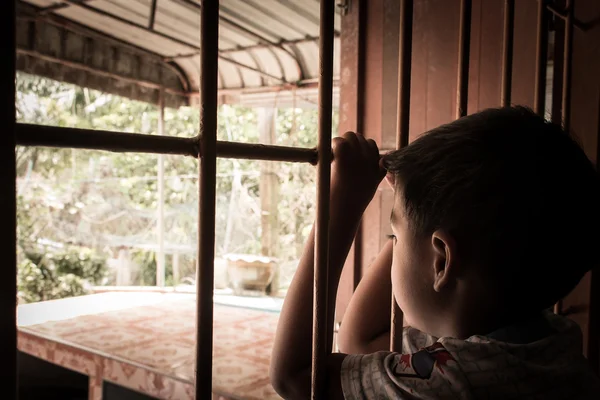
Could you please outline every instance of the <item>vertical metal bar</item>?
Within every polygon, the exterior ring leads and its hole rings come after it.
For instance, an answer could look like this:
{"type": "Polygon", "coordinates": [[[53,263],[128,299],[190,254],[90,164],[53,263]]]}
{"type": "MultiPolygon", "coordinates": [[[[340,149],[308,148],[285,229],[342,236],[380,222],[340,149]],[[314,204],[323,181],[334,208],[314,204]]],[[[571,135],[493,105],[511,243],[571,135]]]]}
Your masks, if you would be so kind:
{"type": "Polygon", "coordinates": [[[210,399],[212,390],[213,315],[214,254],[215,248],[215,220],[216,166],[217,109],[218,105],[217,89],[218,73],[219,0],[203,0],[201,11],[201,99],[200,133],[201,157],[199,172],[199,217],[197,283],[197,317],[196,328],[197,332],[196,353],[195,390],[196,399],[210,399]]]}
{"type": "Polygon", "coordinates": [[[328,302],[329,220],[329,209],[331,158],[333,67],[333,51],[335,4],[335,0],[320,0],[319,82],[318,108],[319,112],[318,133],[317,195],[316,209],[317,215],[315,227],[315,247],[313,309],[312,390],[311,399],[325,399],[326,367],[327,356],[331,349],[327,322],[328,302]]]}
{"type": "Polygon", "coordinates": [[[409,142],[410,93],[411,87],[412,51],[412,36],[413,14],[413,0],[402,0],[400,14],[400,31],[398,73],[398,101],[397,124],[397,149],[407,146],[409,142]]]}
{"type": "Polygon", "coordinates": [[[502,66],[501,102],[502,107],[509,107],[511,103],[512,75],[513,51],[514,23],[514,12],[515,4],[514,0],[505,0],[504,11],[503,51],[502,66]]]}
{"type": "MultiPolygon", "coordinates": [[[[411,86],[412,52],[413,0],[402,0],[400,7],[400,27],[398,71],[398,100],[396,140],[396,147],[399,149],[408,145],[409,141],[410,96],[411,86]]],[[[402,340],[403,314],[398,305],[392,292],[391,315],[390,342],[390,347],[391,351],[398,352],[402,352],[402,340]]]]}
{"type": "Polygon", "coordinates": [[[547,0],[538,0],[537,40],[536,47],[536,61],[535,82],[534,105],[534,112],[543,117],[545,113],[546,81],[547,69],[548,35],[548,27],[547,0]]]}
{"type": "Polygon", "coordinates": [[[571,77],[572,55],[574,20],[574,6],[575,0],[567,0],[566,7],[566,12],[564,42],[563,69],[563,79],[562,102],[562,112],[561,110],[563,127],[566,132],[569,132],[570,126],[570,115],[571,105],[570,101],[571,95],[571,77]]]}
{"type": "MultiPolygon", "coordinates": [[[[588,338],[599,338],[600,318],[598,318],[600,301],[600,284],[599,273],[597,272],[592,272],[591,279],[590,296],[589,319],[588,338]]],[[[600,341],[592,339],[588,341],[587,357],[596,375],[600,372],[600,341]]],[[[596,137],[600,139],[600,90],[596,90],[596,102],[596,137]]],[[[600,140],[597,140],[596,149],[596,160],[595,164],[597,169],[600,169],[600,140]]]]}
{"type": "Polygon", "coordinates": [[[0,358],[6,367],[2,374],[1,383],[3,397],[10,399],[17,399],[17,330],[16,321],[17,293],[16,286],[17,274],[16,265],[17,261],[16,252],[17,245],[16,236],[16,185],[15,154],[15,66],[16,49],[15,38],[15,1],[9,1],[2,4],[0,15],[0,30],[4,44],[1,57],[4,69],[0,77],[0,121],[2,121],[3,132],[0,136],[0,208],[5,215],[0,226],[0,252],[3,262],[0,275],[0,322],[2,327],[0,331],[0,358]]]}
{"type": "MultiPolygon", "coordinates": [[[[554,55],[553,62],[551,97],[552,101],[547,107],[549,109],[552,123],[562,125],[562,106],[563,84],[564,53],[565,31],[565,19],[552,11],[553,8],[550,4],[548,10],[550,11],[549,18],[551,18],[552,29],[554,30],[554,43],[551,49],[554,55]]],[[[562,0],[558,4],[564,7],[564,1],[562,0]]]]}
{"type": "MultiPolygon", "coordinates": [[[[574,19],[574,4],[575,0],[566,0],[566,13],[564,33],[563,70],[562,85],[561,112],[563,129],[568,133],[570,128],[570,116],[571,80],[572,50],[574,19]]],[[[554,306],[554,313],[560,315],[563,311],[563,300],[560,298],[554,306]]]]}
{"type": "Polygon", "coordinates": [[[149,18],[149,24],[148,26],[150,30],[153,30],[154,29],[155,19],[156,14],[157,0],[152,0],[149,18]]]}
{"type": "MultiPolygon", "coordinates": [[[[574,0],[566,0],[566,16],[564,20],[564,37],[563,60],[562,92],[561,105],[561,113],[563,129],[568,133],[570,126],[570,114],[571,82],[572,45],[574,21],[574,0]]],[[[559,299],[554,306],[554,313],[560,315],[563,311],[563,299],[559,299]]]]}
{"type": "Polygon", "coordinates": [[[457,98],[455,118],[459,118],[467,115],[468,99],[469,60],[470,56],[470,43],[471,21],[472,0],[461,0],[460,5],[460,18],[459,37],[458,60],[457,98]]]}
{"type": "Polygon", "coordinates": [[[391,313],[391,318],[390,341],[390,351],[400,353],[402,352],[402,346],[403,324],[403,312],[399,307],[396,301],[394,294],[392,292],[391,313]]]}
{"type": "MultiPolygon", "coordinates": [[[[158,194],[157,205],[157,232],[158,250],[156,253],[157,268],[156,275],[156,285],[159,287],[165,287],[165,264],[164,241],[164,235],[165,231],[164,224],[164,208],[165,196],[164,167],[164,155],[159,153],[158,158],[157,190],[158,194]]],[[[159,108],[158,129],[158,133],[160,136],[164,136],[164,94],[163,90],[159,90],[159,108]]]]}

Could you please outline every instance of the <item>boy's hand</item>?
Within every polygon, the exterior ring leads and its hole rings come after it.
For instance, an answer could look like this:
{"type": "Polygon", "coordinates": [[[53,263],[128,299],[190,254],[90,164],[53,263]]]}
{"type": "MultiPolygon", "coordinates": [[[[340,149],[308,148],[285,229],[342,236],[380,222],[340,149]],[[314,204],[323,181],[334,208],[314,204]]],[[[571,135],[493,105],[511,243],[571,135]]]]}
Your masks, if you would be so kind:
{"type": "Polygon", "coordinates": [[[334,161],[332,165],[331,190],[332,203],[336,208],[342,205],[345,209],[362,213],[371,200],[386,173],[385,169],[381,166],[378,146],[374,141],[354,132],[347,132],[343,136],[334,138],[332,144],[334,161]]]}

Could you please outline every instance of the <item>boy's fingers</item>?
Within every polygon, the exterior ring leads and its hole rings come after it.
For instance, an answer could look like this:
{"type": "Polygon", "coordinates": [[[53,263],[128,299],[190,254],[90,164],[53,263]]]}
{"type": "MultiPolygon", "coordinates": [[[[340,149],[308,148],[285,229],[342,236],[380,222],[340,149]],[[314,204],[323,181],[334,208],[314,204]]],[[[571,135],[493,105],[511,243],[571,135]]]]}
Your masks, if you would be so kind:
{"type": "Polygon", "coordinates": [[[344,139],[354,148],[356,148],[360,143],[356,133],[352,132],[347,132],[343,135],[343,139],[344,139]]]}
{"type": "Polygon", "coordinates": [[[360,146],[360,150],[364,158],[366,159],[370,158],[372,154],[369,142],[368,141],[364,136],[360,134],[356,134],[357,139],[360,146]]]}
{"type": "Polygon", "coordinates": [[[340,145],[344,140],[342,137],[334,137],[332,140],[332,148],[334,149],[340,145]]]}
{"type": "MultiPolygon", "coordinates": [[[[372,139],[368,139],[367,141],[367,145],[368,144],[371,156],[374,157],[379,160],[380,159],[379,150],[376,142],[372,139]]],[[[380,162],[380,166],[382,166],[381,161],[380,162]]]]}
{"type": "Polygon", "coordinates": [[[345,157],[344,154],[345,152],[346,154],[351,145],[345,138],[341,137],[336,137],[332,139],[332,161],[339,161],[345,157]]]}

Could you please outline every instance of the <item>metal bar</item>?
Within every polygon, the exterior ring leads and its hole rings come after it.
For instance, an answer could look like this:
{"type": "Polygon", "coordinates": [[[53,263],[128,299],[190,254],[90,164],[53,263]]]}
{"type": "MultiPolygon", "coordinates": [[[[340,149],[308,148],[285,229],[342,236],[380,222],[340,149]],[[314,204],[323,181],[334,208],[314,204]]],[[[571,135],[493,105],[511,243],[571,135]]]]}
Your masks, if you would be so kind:
{"type": "Polygon", "coordinates": [[[0,230],[0,250],[3,260],[0,276],[0,322],[3,326],[0,330],[0,358],[6,367],[6,371],[2,373],[2,389],[3,397],[10,399],[18,399],[17,370],[17,325],[16,321],[17,299],[17,273],[16,200],[15,139],[14,135],[15,117],[15,71],[16,67],[15,8],[15,1],[4,2],[0,16],[0,30],[4,45],[0,51],[4,70],[0,77],[0,121],[2,121],[3,133],[0,137],[0,207],[5,215],[0,230]]]}
{"type": "Polygon", "coordinates": [[[200,143],[203,154],[199,170],[199,207],[198,256],[196,288],[197,293],[196,346],[195,393],[195,399],[210,399],[212,395],[213,314],[214,256],[215,248],[216,168],[218,88],[218,48],[219,26],[219,1],[211,0],[203,0],[201,11],[201,60],[200,143]]]}
{"type": "MultiPolygon", "coordinates": [[[[572,51],[573,39],[574,17],[574,6],[575,0],[566,0],[566,8],[564,36],[563,68],[561,109],[562,125],[564,130],[568,133],[570,128],[571,92],[571,81],[572,51]]],[[[554,313],[560,315],[563,313],[563,301],[561,298],[554,306],[554,313]]]]}
{"type": "Polygon", "coordinates": [[[152,0],[151,6],[149,19],[149,23],[148,27],[150,30],[154,30],[155,19],[156,15],[157,0],[152,0]]]}
{"type": "Polygon", "coordinates": [[[190,138],[171,137],[96,130],[68,128],[60,127],[24,124],[16,124],[16,144],[26,146],[60,147],[111,151],[116,152],[130,152],[164,154],[177,154],[198,157],[198,144],[196,139],[190,138]]]}
{"type": "Polygon", "coordinates": [[[221,158],[247,159],[273,161],[292,162],[306,162],[314,165],[317,164],[317,151],[313,148],[300,148],[257,144],[253,144],[219,141],[217,143],[217,156],[221,158]]]}
{"type": "MultiPolygon", "coordinates": [[[[590,295],[588,338],[598,338],[600,331],[600,320],[598,317],[600,301],[600,284],[599,273],[596,271],[591,273],[590,295]]],[[[592,366],[593,370],[597,375],[600,371],[600,341],[592,339],[588,341],[587,357],[592,366]]],[[[600,91],[597,91],[596,100],[596,137],[600,139],[600,91]]],[[[597,140],[596,149],[596,161],[595,163],[597,170],[600,169],[600,145],[600,140],[597,140]]]]}
{"type": "Polygon", "coordinates": [[[553,5],[548,3],[547,8],[552,14],[561,19],[566,20],[567,16],[567,14],[565,11],[559,10],[553,5]]]}
{"type": "Polygon", "coordinates": [[[329,228],[329,200],[330,192],[332,111],[334,30],[335,0],[320,0],[319,85],[318,108],[319,112],[318,135],[317,194],[316,206],[315,243],[313,306],[313,337],[312,360],[312,385],[311,396],[313,400],[326,398],[326,365],[328,354],[332,348],[331,338],[329,338],[328,319],[329,228]]]}
{"type": "Polygon", "coordinates": [[[567,12],[565,23],[564,45],[563,66],[563,79],[562,102],[562,108],[561,112],[562,116],[563,128],[568,133],[570,128],[571,106],[571,82],[572,72],[571,74],[572,64],[574,16],[574,6],[575,0],[567,0],[566,6],[567,12]]]}
{"type": "Polygon", "coordinates": [[[410,95],[411,87],[412,51],[412,36],[413,14],[413,0],[402,0],[401,4],[400,19],[400,35],[398,77],[398,96],[397,129],[397,142],[396,144],[398,149],[407,146],[409,142],[410,95]]]}
{"type": "MultiPolygon", "coordinates": [[[[551,28],[554,32],[554,42],[550,50],[553,54],[553,64],[552,79],[551,96],[552,100],[548,107],[550,110],[551,122],[560,125],[562,124],[562,107],[563,77],[563,67],[565,24],[564,20],[561,18],[554,18],[552,21],[552,26],[551,28]]],[[[564,5],[564,1],[561,1],[564,5]]]]}
{"type": "MultiPolygon", "coordinates": [[[[559,18],[563,20],[566,20],[568,15],[568,11],[562,10],[557,9],[553,4],[548,4],[547,9],[554,15],[559,18]]],[[[589,26],[576,19],[573,16],[573,26],[583,32],[585,32],[589,30],[589,26]]]]}
{"type": "MultiPolygon", "coordinates": [[[[130,133],[48,126],[24,124],[16,124],[16,140],[18,145],[50,147],[73,148],[119,152],[129,152],[163,154],[176,154],[197,157],[202,155],[197,138],[187,138],[138,134],[130,133]]],[[[303,162],[313,164],[317,164],[317,151],[313,148],[303,148],[217,141],[217,157],[227,158],[291,162],[303,162]]]]}
{"type": "MultiPolygon", "coordinates": [[[[165,287],[165,263],[164,240],[165,229],[164,224],[165,181],[164,180],[164,155],[159,153],[158,157],[157,190],[158,194],[157,207],[157,228],[158,249],[156,255],[156,264],[157,268],[156,273],[156,286],[161,287],[165,287]]],[[[164,95],[162,91],[159,94],[159,107],[158,130],[159,136],[164,136],[164,95]]]]}
{"type": "Polygon", "coordinates": [[[460,18],[459,37],[458,60],[457,98],[456,103],[456,111],[455,115],[457,119],[467,115],[468,101],[468,88],[469,68],[470,46],[471,16],[472,4],[472,0],[461,0],[460,5],[460,18]]]}
{"type": "Polygon", "coordinates": [[[511,105],[512,83],[513,46],[514,32],[514,14],[515,4],[514,0],[505,0],[504,11],[503,51],[502,66],[501,100],[502,107],[508,107],[511,105]]]}
{"type": "Polygon", "coordinates": [[[391,301],[392,299],[391,308],[391,316],[390,339],[390,351],[398,353],[402,353],[402,346],[403,324],[403,313],[398,304],[393,293],[392,292],[391,301]]]}
{"type": "MultiPolygon", "coordinates": [[[[409,139],[410,99],[411,84],[412,56],[412,36],[413,14],[413,0],[402,0],[400,7],[400,32],[398,70],[398,91],[396,139],[396,148],[399,149],[408,145],[409,139]]],[[[403,314],[396,301],[392,292],[391,301],[390,349],[394,352],[402,352],[402,346],[403,314]]]]}
{"type": "Polygon", "coordinates": [[[543,117],[545,113],[546,81],[547,69],[548,35],[548,25],[547,4],[547,0],[538,0],[537,40],[536,47],[536,61],[535,82],[534,105],[534,112],[543,117]]]}

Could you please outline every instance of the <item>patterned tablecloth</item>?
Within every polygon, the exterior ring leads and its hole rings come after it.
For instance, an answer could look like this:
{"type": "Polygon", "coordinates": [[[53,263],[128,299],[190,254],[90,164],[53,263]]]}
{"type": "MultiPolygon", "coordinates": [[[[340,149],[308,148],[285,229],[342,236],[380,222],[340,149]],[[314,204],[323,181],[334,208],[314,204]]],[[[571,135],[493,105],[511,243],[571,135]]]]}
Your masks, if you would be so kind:
{"type": "MultiPolygon", "coordinates": [[[[195,296],[187,294],[135,293],[105,293],[20,306],[18,312],[19,336],[19,349],[34,356],[90,376],[90,399],[100,400],[102,396],[102,381],[106,380],[163,399],[192,399],[195,344],[195,296]]],[[[214,322],[213,390],[216,394],[232,399],[264,400],[279,399],[269,383],[268,370],[271,350],[278,317],[276,313],[215,304],[214,322]]]]}

